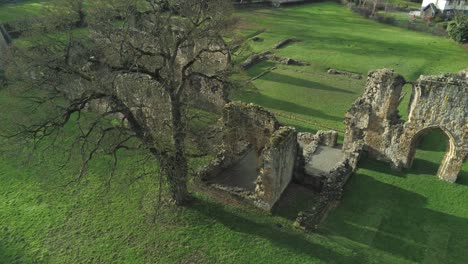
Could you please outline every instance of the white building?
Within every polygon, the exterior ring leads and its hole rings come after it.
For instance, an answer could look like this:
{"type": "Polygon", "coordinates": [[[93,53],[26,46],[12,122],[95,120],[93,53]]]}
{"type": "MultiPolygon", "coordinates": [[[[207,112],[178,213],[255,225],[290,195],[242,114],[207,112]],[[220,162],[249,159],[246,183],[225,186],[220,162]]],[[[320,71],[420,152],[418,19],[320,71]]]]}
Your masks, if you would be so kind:
{"type": "Polygon", "coordinates": [[[468,13],[468,0],[423,0],[422,7],[423,10],[427,8],[430,4],[434,4],[436,8],[445,14],[449,14],[453,12],[454,11],[461,11],[467,13],[468,13]]]}

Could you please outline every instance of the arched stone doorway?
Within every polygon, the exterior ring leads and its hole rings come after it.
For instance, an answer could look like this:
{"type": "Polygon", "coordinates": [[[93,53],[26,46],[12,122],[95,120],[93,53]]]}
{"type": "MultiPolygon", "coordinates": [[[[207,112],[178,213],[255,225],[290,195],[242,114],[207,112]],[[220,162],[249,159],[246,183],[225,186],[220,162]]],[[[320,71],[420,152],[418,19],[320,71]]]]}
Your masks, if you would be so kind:
{"type": "Polygon", "coordinates": [[[438,175],[441,179],[451,182],[455,182],[466,158],[468,150],[468,69],[456,74],[447,74],[432,76],[421,76],[413,85],[410,101],[408,120],[402,120],[398,113],[398,105],[401,99],[402,86],[405,82],[402,76],[395,74],[392,70],[384,69],[369,73],[366,89],[362,97],[357,100],[348,111],[345,118],[346,132],[344,143],[345,152],[357,144],[362,145],[364,150],[368,152],[371,157],[389,162],[396,168],[408,168],[412,166],[417,142],[420,137],[432,129],[442,129],[449,139],[449,146],[438,170],[438,175]]]}
{"type": "Polygon", "coordinates": [[[457,171],[450,167],[457,163],[457,149],[454,138],[449,131],[439,126],[434,126],[430,127],[427,127],[420,130],[413,135],[406,135],[411,138],[408,151],[405,168],[412,168],[418,146],[422,139],[427,135],[431,133],[435,133],[439,132],[439,137],[445,137],[446,139],[441,138],[438,140],[447,140],[447,142],[444,156],[441,162],[437,172],[437,176],[442,179],[454,182],[463,163],[463,159],[461,160],[460,167],[457,171]]]}

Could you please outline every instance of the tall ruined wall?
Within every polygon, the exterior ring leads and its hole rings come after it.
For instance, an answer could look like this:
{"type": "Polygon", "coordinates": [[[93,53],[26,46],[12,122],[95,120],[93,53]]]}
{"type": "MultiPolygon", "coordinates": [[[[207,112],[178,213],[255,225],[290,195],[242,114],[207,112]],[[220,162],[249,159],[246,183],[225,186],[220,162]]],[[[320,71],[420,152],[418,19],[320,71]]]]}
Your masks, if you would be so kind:
{"type": "MultiPolygon", "coordinates": [[[[247,153],[254,149],[255,159],[254,165],[257,173],[255,178],[255,190],[251,192],[239,191],[241,186],[222,186],[217,183],[213,186],[227,190],[235,190],[235,195],[246,194],[241,196],[251,201],[259,208],[270,211],[281,196],[283,192],[292,180],[298,147],[296,130],[292,127],[282,126],[276,119],[273,114],[258,106],[239,102],[231,102],[224,107],[222,120],[223,148],[217,159],[208,166],[199,172],[200,176],[208,181],[219,176],[231,167],[236,165],[247,153]]],[[[244,173],[229,176],[240,179],[248,177],[249,182],[251,178],[244,173]]]]}
{"type": "Polygon", "coordinates": [[[227,86],[223,83],[217,80],[208,79],[201,76],[193,76],[190,80],[189,84],[192,89],[188,89],[193,102],[194,102],[196,107],[209,111],[221,112],[223,108],[230,100],[228,99],[229,93],[227,86]]]}
{"type": "Polygon", "coordinates": [[[250,144],[256,147],[257,154],[259,155],[263,149],[269,142],[270,138],[275,131],[279,129],[280,125],[273,114],[260,107],[255,105],[236,102],[233,102],[226,105],[223,111],[223,141],[226,149],[234,153],[242,151],[246,144],[250,144]]]}
{"type": "Polygon", "coordinates": [[[449,148],[439,169],[438,177],[454,183],[468,152],[468,126],[467,122],[468,112],[468,69],[458,74],[447,74],[435,76],[422,76],[414,83],[410,103],[409,118],[406,123],[399,118],[397,109],[404,79],[390,70],[385,69],[369,73],[365,94],[355,102],[346,115],[345,122],[347,126],[344,145],[345,150],[351,149],[354,144],[361,144],[364,148],[373,157],[391,162],[394,167],[411,167],[419,137],[432,129],[441,129],[449,137],[449,148]]]}
{"type": "Polygon", "coordinates": [[[457,74],[447,74],[435,76],[421,76],[415,84],[413,90],[408,120],[404,125],[402,134],[396,149],[396,155],[394,162],[399,165],[407,168],[411,166],[417,142],[420,136],[424,134],[431,129],[438,128],[445,132],[449,140],[449,147],[438,173],[440,177],[448,181],[455,181],[458,173],[468,152],[468,79],[466,75],[468,70],[457,74]]]}
{"type": "Polygon", "coordinates": [[[294,128],[288,127],[282,127],[274,133],[270,139],[270,141],[262,152],[262,162],[259,175],[257,179],[256,194],[263,202],[260,206],[269,211],[279,199],[286,188],[292,180],[293,173],[295,166],[295,158],[297,154],[297,134],[294,128]]]}
{"type": "Polygon", "coordinates": [[[390,161],[392,156],[389,151],[392,146],[393,138],[398,137],[398,129],[402,120],[399,120],[397,110],[403,85],[405,84],[405,80],[401,76],[394,73],[393,70],[384,69],[375,71],[369,73],[366,88],[363,96],[358,99],[347,112],[345,118],[346,131],[344,142],[344,150],[347,151],[351,149],[355,143],[360,144],[364,144],[364,148],[373,156],[379,159],[390,161]]]}

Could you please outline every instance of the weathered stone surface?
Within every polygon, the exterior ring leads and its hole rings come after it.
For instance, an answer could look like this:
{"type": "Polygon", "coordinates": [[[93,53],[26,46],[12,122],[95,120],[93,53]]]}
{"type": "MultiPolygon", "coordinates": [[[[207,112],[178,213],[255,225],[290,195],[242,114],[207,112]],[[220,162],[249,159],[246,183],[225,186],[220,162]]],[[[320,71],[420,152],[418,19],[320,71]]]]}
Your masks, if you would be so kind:
{"type": "Polygon", "coordinates": [[[271,136],[270,141],[265,147],[262,153],[263,160],[263,164],[261,164],[260,173],[257,179],[256,195],[265,203],[263,209],[270,210],[279,199],[283,192],[292,180],[295,162],[295,158],[297,154],[297,134],[294,128],[290,127],[282,127],[271,136]]]}
{"type": "Polygon", "coordinates": [[[308,63],[301,61],[289,58],[282,58],[278,61],[282,64],[287,65],[304,66],[309,65],[308,63]]]}
{"type": "MultiPolygon", "coordinates": [[[[324,185],[328,178],[331,177],[331,173],[335,167],[347,158],[350,159],[351,155],[356,152],[356,148],[346,153],[341,149],[336,147],[337,144],[338,132],[331,130],[329,131],[319,131],[315,134],[307,133],[298,133],[298,144],[299,148],[296,162],[296,166],[294,176],[295,181],[317,191],[322,191],[324,185]]],[[[353,165],[353,170],[356,168],[353,165]]]]}
{"type": "Polygon", "coordinates": [[[413,91],[411,97],[408,121],[404,122],[398,115],[398,106],[400,99],[402,86],[405,82],[403,78],[389,70],[385,69],[369,73],[367,86],[363,96],[357,100],[346,114],[345,123],[347,127],[345,136],[344,149],[349,149],[355,144],[362,144],[372,157],[391,162],[395,168],[411,167],[415,152],[417,142],[420,137],[432,129],[441,129],[449,137],[449,148],[439,169],[438,176],[443,179],[454,183],[468,152],[468,126],[467,122],[468,112],[468,86],[467,69],[457,74],[448,74],[433,76],[421,76],[413,85],[413,91]]]}
{"type": "MultiPolygon", "coordinates": [[[[267,211],[271,210],[292,179],[298,147],[297,146],[297,134],[294,128],[282,126],[271,113],[256,105],[237,102],[231,102],[224,107],[222,120],[223,140],[223,151],[215,161],[204,169],[199,172],[200,177],[209,180],[221,175],[230,167],[236,164],[245,156],[244,153],[253,151],[256,161],[253,169],[258,171],[255,187],[254,195],[243,195],[257,206],[267,211]]],[[[231,177],[244,177],[247,175],[231,175],[231,177]]],[[[246,192],[239,192],[236,188],[236,195],[246,192]]],[[[230,182],[239,182],[239,179],[230,182]]],[[[232,190],[229,188],[223,188],[226,190],[232,190]]]]}
{"type": "Polygon", "coordinates": [[[346,183],[357,167],[357,163],[361,155],[362,149],[358,147],[353,147],[353,149],[346,153],[345,158],[333,169],[332,169],[327,177],[323,178],[323,185],[318,203],[309,209],[299,213],[294,224],[303,230],[315,230],[319,224],[327,215],[330,210],[341,200],[343,193],[343,188],[346,183]]]}
{"type": "Polygon", "coordinates": [[[231,153],[237,153],[242,150],[244,145],[249,144],[255,146],[258,154],[260,154],[263,148],[268,144],[273,133],[280,128],[280,124],[276,119],[273,114],[261,107],[253,104],[248,104],[237,102],[231,102],[224,107],[223,114],[223,140],[226,150],[231,153]]]}
{"type": "Polygon", "coordinates": [[[315,134],[307,133],[308,132],[302,133],[298,133],[298,142],[301,152],[300,154],[304,157],[304,162],[309,163],[316,151],[318,146],[325,146],[334,147],[337,145],[338,133],[335,131],[331,130],[329,131],[319,131],[315,134]]]}
{"type": "Polygon", "coordinates": [[[300,66],[304,66],[311,65],[307,62],[298,60],[290,58],[280,57],[272,53],[266,53],[265,56],[265,58],[269,59],[269,60],[277,62],[281,64],[287,65],[300,66]]]}
{"type": "Polygon", "coordinates": [[[276,46],[272,47],[275,49],[280,49],[286,46],[295,42],[299,42],[299,40],[294,38],[287,38],[289,39],[285,39],[274,45],[276,46]]]}
{"type": "Polygon", "coordinates": [[[299,156],[300,155],[302,155],[304,162],[307,163],[311,160],[316,150],[319,145],[319,139],[316,134],[308,133],[298,133],[298,142],[300,150],[299,156]]]}
{"type": "Polygon", "coordinates": [[[318,131],[316,135],[318,138],[319,144],[322,145],[331,147],[335,147],[337,144],[338,134],[336,131],[332,130],[328,131],[318,131]]]}
{"type": "Polygon", "coordinates": [[[256,36],[256,37],[251,38],[252,41],[257,42],[263,42],[264,39],[260,37],[256,36]]]}
{"type": "Polygon", "coordinates": [[[229,92],[225,84],[219,81],[205,78],[201,76],[194,76],[190,79],[190,83],[191,89],[186,89],[191,92],[189,96],[193,98],[193,102],[196,104],[197,108],[218,112],[222,111],[224,105],[230,102],[228,98],[229,92]]]}
{"type": "Polygon", "coordinates": [[[337,75],[343,75],[356,79],[362,79],[362,75],[360,74],[350,72],[334,69],[329,69],[327,72],[327,73],[337,75]]]}
{"type": "Polygon", "coordinates": [[[273,54],[269,51],[265,51],[265,52],[254,54],[248,57],[240,66],[244,69],[248,69],[253,66],[261,62],[262,61],[267,59],[267,56],[273,54]]]}

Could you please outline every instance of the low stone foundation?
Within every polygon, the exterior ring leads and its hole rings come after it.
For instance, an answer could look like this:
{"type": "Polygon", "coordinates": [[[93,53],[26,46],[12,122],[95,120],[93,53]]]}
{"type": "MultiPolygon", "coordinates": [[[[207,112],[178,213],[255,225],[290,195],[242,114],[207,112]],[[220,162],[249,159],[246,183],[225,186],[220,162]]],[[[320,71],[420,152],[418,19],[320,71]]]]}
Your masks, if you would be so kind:
{"type": "Polygon", "coordinates": [[[298,142],[299,148],[296,162],[295,181],[302,185],[308,186],[317,191],[321,191],[325,181],[332,169],[344,158],[344,154],[340,148],[337,148],[337,143],[338,133],[335,131],[319,131],[315,134],[307,133],[298,133],[298,142]]]}
{"type": "Polygon", "coordinates": [[[360,147],[356,146],[350,151],[345,153],[344,160],[337,164],[335,168],[331,170],[325,179],[323,179],[323,184],[318,203],[308,210],[303,211],[298,214],[295,224],[300,228],[306,230],[315,230],[323,219],[328,215],[329,211],[337,205],[341,199],[343,194],[343,189],[347,181],[357,168],[357,165],[361,156],[362,150],[360,147]]]}
{"type": "Polygon", "coordinates": [[[290,58],[281,57],[277,56],[270,51],[264,51],[264,52],[253,54],[250,56],[242,63],[240,65],[244,70],[248,69],[261,62],[267,60],[277,62],[284,65],[300,66],[304,66],[311,65],[307,62],[298,60],[290,58]]]}
{"type": "Polygon", "coordinates": [[[283,40],[276,44],[275,44],[273,48],[276,49],[280,49],[286,47],[286,46],[296,42],[299,42],[300,40],[293,38],[289,38],[284,40],[283,40]]]}
{"type": "Polygon", "coordinates": [[[344,153],[337,145],[338,133],[334,131],[320,131],[315,134],[307,133],[296,133],[294,128],[281,125],[272,114],[261,107],[251,104],[233,102],[226,105],[223,111],[222,126],[223,141],[222,150],[214,161],[198,172],[199,178],[213,188],[224,191],[236,197],[240,197],[266,211],[271,211],[293,178],[295,182],[308,187],[313,192],[320,192],[320,199],[318,205],[310,210],[301,213],[298,222],[301,227],[308,228],[318,223],[318,219],[322,218],[333,203],[339,200],[342,194],[342,188],[356,168],[362,149],[356,148],[344,153]],[[325,164],[321,164],[320,170],[312,170],[309,166],[314,166],[322,159],[325,164]],[[332,150],[339,154],[331,159],[327,151],[332,150]],[[313,217],[303,217],[309,214],[313,217]]]}
{"type": "Polygon", "coordinates": [[[197,108],[209,111],[217,112],[221,112],[224,106],[231,101],[228,99],[229,91],[226,85],[220,81],[208,79],[201,76],[193,76],[190,80],[191,89],[186,89],[191,92],[190,96],[193,98],[193,102],[195,103],[197,108]]]}
{"type": "Polygon", "coordinates": [[[362,79],[362,75],[361,74],[349,72],[335,69],[328,69],[327,73],[329,74],[338,75],[343,75],[356,79],[362,79]]]}

